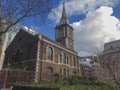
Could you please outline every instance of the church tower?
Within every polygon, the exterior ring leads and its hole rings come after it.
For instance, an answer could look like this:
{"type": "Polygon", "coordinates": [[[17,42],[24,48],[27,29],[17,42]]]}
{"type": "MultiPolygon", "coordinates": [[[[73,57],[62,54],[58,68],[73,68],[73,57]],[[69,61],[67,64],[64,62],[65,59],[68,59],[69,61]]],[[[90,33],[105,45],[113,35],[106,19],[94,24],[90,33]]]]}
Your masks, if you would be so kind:
{"type": "Polygon", "coordinates": [[[72,27],[73,26],[70,26],[66,13],[66,11],[64,3],[63,2],[63,6],[62,15],[58,25],[57,25],[55,29],[56,29],[56,42],[60,43],[62,45],[71,50],[74,50],[73,43],[74,39],[73,41],[73,31],[74,31],[72,27]]]}

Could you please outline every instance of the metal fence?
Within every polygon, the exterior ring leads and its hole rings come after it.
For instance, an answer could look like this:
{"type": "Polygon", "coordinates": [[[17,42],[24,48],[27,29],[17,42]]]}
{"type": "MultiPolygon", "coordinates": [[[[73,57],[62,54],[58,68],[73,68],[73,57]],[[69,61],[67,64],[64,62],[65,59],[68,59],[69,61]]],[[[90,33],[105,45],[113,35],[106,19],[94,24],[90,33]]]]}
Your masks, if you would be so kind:
{"type": "Polygon", "coordinates": [[[30,82],[28,83],[33,82],[34,82],[34,72],[30,71],[19,70],[15,70],[3,69],[5,70],[1,70],[0,73],[0,87],[6,87],[6,85],[17,83],[25,83],[30,82]]]}

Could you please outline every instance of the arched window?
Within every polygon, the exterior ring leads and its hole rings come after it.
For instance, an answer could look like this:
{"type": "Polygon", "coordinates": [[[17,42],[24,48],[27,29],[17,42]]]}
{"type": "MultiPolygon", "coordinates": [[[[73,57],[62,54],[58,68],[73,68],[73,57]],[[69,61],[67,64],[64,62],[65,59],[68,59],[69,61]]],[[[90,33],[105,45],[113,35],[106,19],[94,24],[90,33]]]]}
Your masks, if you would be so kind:
{"type": "Polygon", "coordinates": [[[60,73],[62,76],[62,69],[60,69],[60,73]]]}
{"type": "Polygon", "coordinates": [[[62,54],[60,54],[59,57],[59,63],[62,63],[62,54]]]}
{"type": "Polygon", "coordinates": [[[66,64],[69,64],[69,58],[67,56],[66,60],[66,64]]]}
{"type": "Polygon", "coordinates": [[[63,53],[63,63],[67,64],[66,63],[66,55],[67,54],[63,53]]]}
{"type": "Polygon", "coordinates": [[[33,45],[29,45],[27,51],[27,59],[32,59],[31,56],[32,58],[32,53],[33,45]]]}
{"type": "Polygon", "coordinates": [[[48,67],[47,70],[47,74],[52,74],[53,73],[53,69],[50,67],[48,67]]]}
{"type": "Polygon", "coordinates": [[[16,64],[19,60],[20,55],[19,57],[20,54],[20,51],[19,48],[16,52],[15,58],[15,62],[16,64]]]}
{"type": "Polygon", "coordinates": [[[74,56],[73,59],[73,66],[76,66],[76,60],[74,56]]]}
{"type": "Polygon", "coordinates": [[[66,69],[63,69],[63,75],[66,75],[66,69]]]}
{"type": "Polygon", "coordinates": [[[48,59],[53,60],[53,50],[50,46],[48,49],[48,59]]]}
{"type": "Polygon", "coordinates": [[[13,53],[12,59],[15,61],[12,63],[20,63],[21,62],[23,57],[23,53],[22,50],[18,49],[14,55],[13,53]]]}
{"type": "Polygon", "coordinates": [[[63,75],[66,76],[67,74],[67,69],[63,69],[63,75]]]}

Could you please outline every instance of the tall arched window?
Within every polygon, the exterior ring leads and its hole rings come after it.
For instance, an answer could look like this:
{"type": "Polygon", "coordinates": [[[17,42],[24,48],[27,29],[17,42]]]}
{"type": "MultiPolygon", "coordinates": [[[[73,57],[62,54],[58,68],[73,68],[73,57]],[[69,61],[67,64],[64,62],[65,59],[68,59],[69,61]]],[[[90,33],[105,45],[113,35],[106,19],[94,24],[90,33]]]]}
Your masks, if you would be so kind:
{"type": "Polygon", "coordinates": [[[62,63],[62,54],[60,54],[59,57],[59,63],[62,63]]]}
{"type": "Polygon", "coordinates": [[[69,64],[69,58],[67,56],[66,60],[66,64],[69,64]]]}
{"type": "Polygon", "coordinates": [[[33,45],[29,45],[28,47],[27,54],[27,59],[33,59],[31,58],[32,56],[32,51],[33,45]]]}
{"type": "Polygon", "coordinates": [[[19,61],[20,53],[20,49],[19,49],[16,51],[15,60],[14,62],[17,63],[19,61]]]}
{"type": "Polygon", "coordinates": [[[76,66],[76,60],[74,56],[73,59],[73,66],[76,66]]]}
{"type": "Polygon", "coordinates": [[[66,55],[67,54],[63,53],[63,63],[67,64],[66,63],[66,55]]]}
{"type": "Polygon", "coordinates": [[[53,60],[53,50],[50,46],[48,49],[48,59],[53,60]]]}
{"type": "Polygon", "coordinates": [[[18,49],[16,52],[16,54],[14,54],[12,58],[14,61],[14,63],[18,63],[22,61],[23,55],[23,54],[22,50],[18,49]]]}

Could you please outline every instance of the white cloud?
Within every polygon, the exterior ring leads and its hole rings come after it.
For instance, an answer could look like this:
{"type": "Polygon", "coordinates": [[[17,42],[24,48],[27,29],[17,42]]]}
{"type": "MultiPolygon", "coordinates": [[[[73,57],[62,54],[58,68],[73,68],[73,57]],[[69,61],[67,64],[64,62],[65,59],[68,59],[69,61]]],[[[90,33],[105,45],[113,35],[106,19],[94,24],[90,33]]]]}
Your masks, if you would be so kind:
{"type": "MultiPolygon", "coordinates": [[[[65,5],[67,10],[67,16],[71,16],[75,15],[86,14],[86,18],[83,18],[85,19],[78,22],[75,22],[72,24],[75,30],[75,47],[76,51],[80,54],[80,56],[84,55],[88,55],[94,52],[97,52],[98,48],[99,50],[103,50],[103,44],[106,42],[114,40],[120,38],[120,25],[119,21],[116,17],[111,15],[113,12],[113,11],[112,7],[116,5],[116,2],[117,4],[119,0],[69,0],[67,1],[63,0],[65,1],[65,5]]],[[[52,11],[49,15],[49,18],[57,23],[60,19],[62,10],[62,1],[58,4],[60,5],[56,8],[52,9],[52,11]]]]}
{"type": "Polygon", "coordinates": [[[92,11],[89,11],[87,14],[85,19],[78,22],[75,22],[72,24],[74,29],[75,29],[75,47],[77,51],[81,55],[86,55],[91,53],[92,52],[98,51],[96,50],[98,49],[102,50],[103,48],[103,44],[106,42],[118,39],[120,39],[120,22],[116,17],[111,15],[113,13],[113,9],[110,7],[104,6],[102,6],[96,10],[92,11]]]}
{"type": "MultiPolygon", "coordinates": [[[[113,6],[120,0],[67,0],[69,1],[65,0],[67,1],[64,0],[66,7],[68,16],[77,15],[81,14],[82,13],[86,13],[90,10],[95,10],[97,7],[105,5],[103,6],[113,6]]],[[[63,0],[59,3],[58,7],[52,9],[52,11],[49,15],[49,18],[57,22],[58,22],[61,16],[61,10],[62,12],[61,8],[62,10],[62,4],[63,0]]]]}

